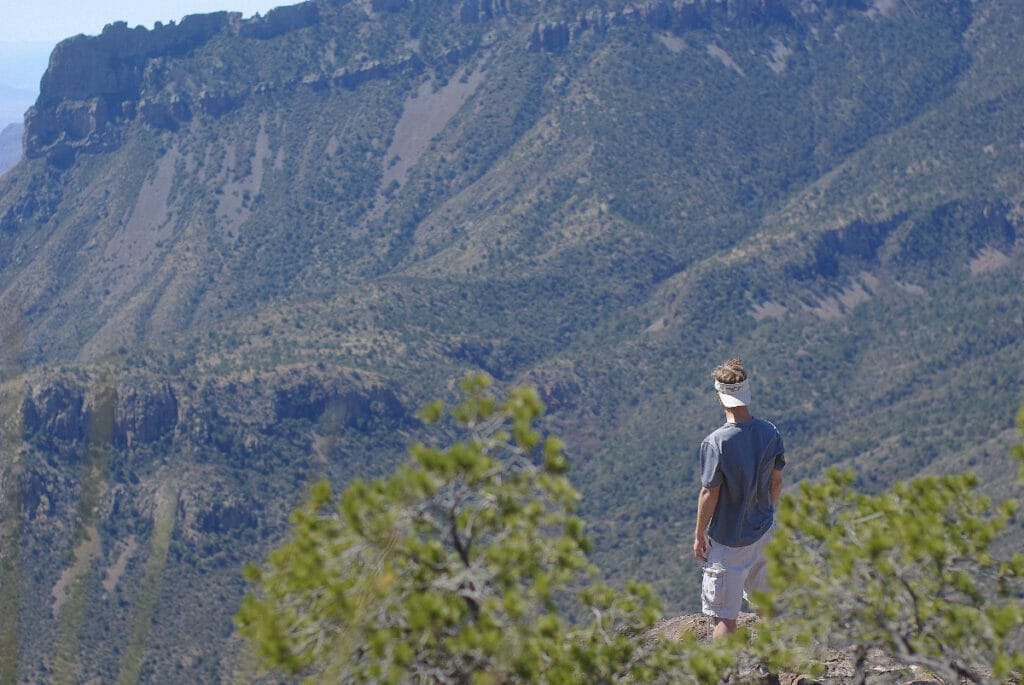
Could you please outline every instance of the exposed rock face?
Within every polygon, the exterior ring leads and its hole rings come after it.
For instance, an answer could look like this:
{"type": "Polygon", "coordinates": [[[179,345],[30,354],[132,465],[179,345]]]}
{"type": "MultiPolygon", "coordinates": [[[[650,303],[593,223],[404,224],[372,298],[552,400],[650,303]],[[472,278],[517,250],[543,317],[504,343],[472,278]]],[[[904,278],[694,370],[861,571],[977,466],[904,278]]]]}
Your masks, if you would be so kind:
{"type": "Polygon", "coordinates": [[[399,71],[406,70],[412,72],[422,69],[423,65],[419,58],[414,54],[406,58],[393,63],[374,62],[355,69],[344,68],[335,72],[330,80],[335,85],[348,89],[353,89],[364,83],[374,80],[384,78],[399,71]]]}
{"type": "Polygon", "coordinates": [[[459,18],[462,23],[473,23],[490,20],[496,17],[513,13],[513,0],[465,0],[459,7],[459,18]]]}
{"type": "Polygon", "coordinates": [[[530,39],[530,49],[536,51],[557,52],[566,48],[570,42],[570,28],[568,22],[552,22],[543,24],[535,24],[530,39]]]}
{"type": "Polygon", "coordinates": [[[258,524],[258,518],[252,507],[242,503],[227,502],[229,503],[216,503],[210,510],[200,515],[199,521],[202,532],[221,532],[243,528],[255,528],[258,524]]]}
{"type": "Polygon", "coordinates": [[[139,379],[122,385],[117,397],[114,432],[115,442],[118,446],[130,448],[137,445],[155,442],[173,433],[178,421],[178,403],[175,391],[167,380],[139,379]]]}
{"type": "MultiPolygon", "coordinates": [[[[674,3],[678,19],[694,21],[768,19],[781,19],[792,18],[786,6],[785,0],[684,0],[674,3]]],[[[804,3],[810,6],[818,3],[804,3]]]]}
{"type": "Polygon", "coordinates": [[[262,39],[269,39],[288,32],[316,24],[319,20],[319,10],[317,5],[311,1],[299,4],[275,8],[268,11],[264,17],[257,17],[242,23],[238,27],[238,34],[243,37],[262,39]]]}
{"type": "Polygon", "coordinates": [[[147,66],[150,59],[166,55],[180,56],[189,53],[238,21],[239,14],[219,13],[187,16],[178,25],[156,26],[152,31],[139,26],[130,30],[125,22],[110,23],[98,37],[76,36],[63,41],[56,46],[40,85],[40,95],[35,106],[26,113],[25,152],[30,158],[46,155],[60,167],[81,150],[96,151],[118,145],[115,123],[120,120],[129,119],[140,109],[145,117],[162,128],[168,127],[168,116],[174,116],[173,104],[149,103],[140,108],[139,104],[154,73],[147,66]]]}
{"type": "Polygon", "coordinates": [[[203,112],[212,116],[217,117],[221,116],[231,111],[241,105],[247,95],[244,93],[234,93],[224,90],[208,90],[204,89],[199,94],[198,102],[199,106],[203,112]]]}
{"type": "Polygon", "coordinates": [[[180,125],[191,120],[192,116],[192,111],[188,101],[177,95],[171,95],[167,97],[155,99],[145,98],[139,104],[139,112],[145,122],[156,128],[174,131],[178,129],[180,125]]]}
{"type": "MultiPolygon", "coordinates": [[[[576,19],[534,24],[528,47],[535,51],[557,52],[566,48],[572,41],[587,31],[605,32],[610,26],[640,24],[656,30],[684,31],[708,26],[720,22],[758,21],[789,22],[794,19],[786,0],[667,0],[651,0],[646,2],[629,5],[619,11],[607,11],[593,10],[580,15],[576,19]]],[[[825,4],[848,4],[834,0],[827,0],[825,4]]],[[[814,8],[818,3],[804,3],[807,8],[814,8]]],[[[471,17],[472,10],[466,10],[471,17]]]]}
{"type": "Polygon", "coordinates": [[[554,364],[550,366],[536,369],[529,375],[529,384],[535,386],[549,411],[555,412],[576,406],[582,393],[583,389],[579,379],[571,365],[554,364]]]}
{"type": "Polygon", "coordinates": [[[401,416],[403,409],[397,397],[388,389],[377,387],[364,391],[359,391],[341,382],[307,376],[288,379],[285,384],[274,392],[273,409],[275,420],[298,418],[316,421],[329,412],[331,419],[343,425],[354,426],[369,420],[374,414],[395,418],[401,416]]]}
{"type": "Polygon", "coordinates": [[[140,26],[130,30],[125,22],[117,22],[106,26],[101,34],[95,37],[80,35],[64,40],[56,46],[51,56],[49,66],[42,78],[37,108],[44,109],[55,106],[61,102],[102,98],[114,103],[136,100],[145,81],[146,59],[162,56],[182,56],[190,53],[221,31],[238,22],[239,13],[218,12],[210,14],[186,16],[179,24],[157,25],[152,31],[140,26]]]}
{"type": "Polygon", "coordinates": [[[247,420],[236,420],[244,432],[267,433],[281,420],[301,419],[315,422],[326,417],[334,426],[360,428],[377,418],[400,419],[407,412],[395,391],[380,384],[362,385],[346,377],[330,378],[306,372],[294,372],[284,375],[268,375],[247,381],[209,382],[193,390],[170,379],[151,376],[128,377],[115,382],[96,379],[62,376],[32,379],[27,385],[21,404],[22,432],[26,439],[48,443],[98,442],[129,450],[166,439],[184,440],[204,444],[224,439],[224,416],[235,411],[245,416],[247,420]]]}
{"type": "Polygon", "coordinates": [[[243,38],[265,40],[315,24],[319,19],[318,6],[313,1],[270,10],[265,16],[242,21],[239,13],[220,12],[186,16],[179,24],[157,25],[151,30],[141,27],[129,28],[125,22],[110,23],[97,37],[78,35],[56,45],[40,85],[40,95],[35,105],[26,113],[25,152],[28,157],[45,156],[58,167],[68,167],[78,152],[94,152],[112,149],[120,143],[117,123],[138,117],[155,128],[172,131],[191,120],[195,101],[202,111],[218,116],[238,105],[244,94],[202,91],[193,94],[174,92],[165,82],[161,60],[188,55],[222,32],[232,32],[243,38]]]}
{"type": "Polygon", "coordinates": [[[24,434],[28,436],[42,433],[51,438],[61,440],[80,440],[84,438],[87,419],[85,412],[85,394],[82,388],[76,384],[56,382],[30,388],[22,403],[21,410],[24,434]]]}
{"type": "Polygon", "coordinates": [[[205,533],[221,533],[236,530],[254,528],[259,524],[259,507],[253,502],[239,498],[230,498],[223,501],[217,501],[207,508],[191,509],[185,509],[185,521],[193,523],[198,532],[205,533]]]}
{"type": "Polygon", "coordinates": [[[21,509],[30,519],[34,519],[48,516],[54,511],[55,503],[59,490],[63,489],[65,484],[57,482],[53,474],[31,470],[21,480],[21,509]]]}
{"type": "MultiPolygon", "coordinates": [[[[157,25],[152,31],[143,27],[129,28],[125,22],[110,23],[98,37],[77,36],[58,43],[43,77],[38,101],[26,114],[24,141],[25,155],[31,158],[45,156],[57,169],[70,166],[79,152],[97,152],[116,148],[120,143],[120,123],[139,117],[144,123],[161,130],[176,131],[199,113],[217,117],[236,108],[253,94],[298,84],[319,88],[337,86],[349,89],[420,63],[407,60],[341,67],[332,74],[313,74],[296,80],[296,84],[248,84],[229,91],[222,88],[178,91],[166,74],[165,61],[190,54],[224,31],[245,39],[266,40],[320,23],[320,5],[312,1],[270,10],[265,16],[242,20],[239,13],[222,12],[186,16],[179,24],[157,25]]],[[[612,25],[641,24],[657,30],[683,31],[722,21],[793,21],[793,11],[821,6],[861,7],[855,0],[824,0],[799,4],[788,0],[650,0],[613,12],[592,10],[570,20],[535,23],[527,46],[533,51],[560,52],[586,31],[604,32],[612,25]]],[[[464,0],[454,8],[459,21],[468,25],[515,14],[514,0],[464,0]]],[[[411,0],[370,0],[374,12],[393,13],[409,8],[411,0]]]]}

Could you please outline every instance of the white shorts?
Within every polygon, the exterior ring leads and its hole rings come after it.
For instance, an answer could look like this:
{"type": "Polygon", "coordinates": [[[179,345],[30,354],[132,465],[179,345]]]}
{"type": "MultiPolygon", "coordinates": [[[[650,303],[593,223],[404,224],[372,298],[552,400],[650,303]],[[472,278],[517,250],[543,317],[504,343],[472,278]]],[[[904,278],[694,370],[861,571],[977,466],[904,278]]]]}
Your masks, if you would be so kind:
{"type": "Polygon", "coordinates": [[[728,547],[712,540],[704,567],[701,598],[703,613],[714,617],[733,620],[737,618],[744,599],[748,599],[753,592],[767,588],[767,564],[763,548],[771,540],[774,527],[753,544],[742,547],[728,547]]]}

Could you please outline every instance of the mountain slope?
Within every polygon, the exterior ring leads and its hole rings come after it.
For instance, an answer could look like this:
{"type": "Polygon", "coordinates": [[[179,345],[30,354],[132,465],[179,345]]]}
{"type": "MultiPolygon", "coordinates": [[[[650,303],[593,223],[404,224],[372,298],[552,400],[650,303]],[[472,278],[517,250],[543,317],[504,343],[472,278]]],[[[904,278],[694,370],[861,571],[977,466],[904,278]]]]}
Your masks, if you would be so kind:
{"type": "Polygon", "coordinates": [[[1012,2],[560,2],[322,2],[288,6],[247,22],[230,13],[197,16],[149,31],[112,24],[101,36],[72,38],[57,47],[26,127],[27,158],[0,180],[0,309],[3,313],[6,465],[4,542],[22,551],[3,565],[4,606],[22,606],[16,633],[0,640],[6,655],[18,652],[22,679],[139,677],[207,682],[246,672],[229,619],[243,590],[238,568],[280,538],[287,513],[311,480],[383,474],[402,458],[402,443],[424,436],[411,411],[470,369],[484,369],[502,383],[535,382],[550,407],[549,427],[567,439],[600,564],[616,579],[634,575],[654,582],[673,608],[693,606],[692,565],[680,557],[693,524],[696,443],[721,420],[706,381],[709,368],[726,355],[743,354],[755,374],[756,411],[774,420],[786,435],[792,481],[837,463],[856,467],[868,489],[922,472],[977,464],[1006,495],[1007,451],[1022,380],[1022,80],[1021,17],[1012,2]]]}
{"type": "Polygon", "coordinates": [[[22,126],[18,124],[9,124],[0,131],[0,176],[16,164],[21,159],[22,153],[22,145],[21,138],[22,126]]]}

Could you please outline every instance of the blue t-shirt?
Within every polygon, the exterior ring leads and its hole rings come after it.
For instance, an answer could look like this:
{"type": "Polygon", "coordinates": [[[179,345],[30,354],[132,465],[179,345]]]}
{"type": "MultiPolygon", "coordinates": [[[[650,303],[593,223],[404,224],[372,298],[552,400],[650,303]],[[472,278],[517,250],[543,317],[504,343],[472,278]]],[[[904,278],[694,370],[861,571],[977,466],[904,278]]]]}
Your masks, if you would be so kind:
{"type": "Polygon", "coordinates": [[[783,440],[777,428],[769,421],[754,417],[749,421],[741,423],[727,422],[704,439],[700,446],[701,482],[704,487],[721,486],[717,505],[709,527],[709,536],[718,543],[732,547],[743,547],[756,542],[772,525],[774,514],[770,493],[771,473],[773,469],[781,470],[785,464],[783,440]]]}

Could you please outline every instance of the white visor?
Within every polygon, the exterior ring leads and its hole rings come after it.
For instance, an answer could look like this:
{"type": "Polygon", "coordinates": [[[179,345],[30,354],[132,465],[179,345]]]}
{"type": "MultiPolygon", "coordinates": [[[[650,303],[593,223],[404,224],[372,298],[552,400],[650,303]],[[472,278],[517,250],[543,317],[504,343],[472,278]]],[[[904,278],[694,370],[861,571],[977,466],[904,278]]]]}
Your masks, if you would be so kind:
{"type": "Polygon", "coordinates": [[[749,379],[738,383],[730,384],[726,384],[715,381],[714,386],[724,407],[732,408],[740,406],[748,406],[751,401],[751,393],[749,379]]]}

